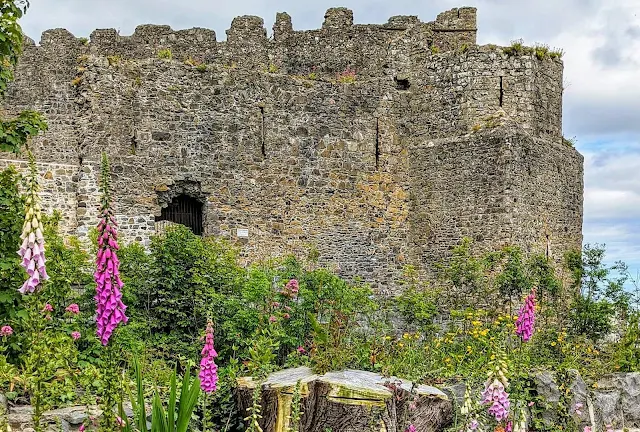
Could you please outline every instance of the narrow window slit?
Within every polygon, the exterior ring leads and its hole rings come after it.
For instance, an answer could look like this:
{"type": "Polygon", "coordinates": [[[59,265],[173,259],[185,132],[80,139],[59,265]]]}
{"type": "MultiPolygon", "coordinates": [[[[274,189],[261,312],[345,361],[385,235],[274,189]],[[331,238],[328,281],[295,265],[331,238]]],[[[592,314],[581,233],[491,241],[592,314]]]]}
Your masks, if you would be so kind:
{"type": "Polygon", "coordinates": [[[499,102],[499,106],[502,107],[503,105],[504,93],[503,82],[503,78],[504,77],[500,76],[500,87],[499,102]]]}
{"type": "Polygon", "coordinates": [[[136,155],[137,149],[137,139],[135,131],[131,136],[131,153],[132,155],[136,155]]]}
{"type": "Polygon", "coordinates": [[[545,252],[547,260],[550,256],[550,238],[549,234],[546,234],[546,252],[545,252]]]}
{"type": "Polygon", "coordinates": [[[266,157],[265,135],[265,122],[264,107],[261,106],[260,109],[262,119],[261,122],[261,147],[262,157],[266,157]]]}
{"type": "Polygon", "coordinates": [[[376,170],[380,169],[379,168],[380,149],[379,146],[379,120],[380,119],[376,118],[376,127],[375,148],[375,152],[376,170]]]}

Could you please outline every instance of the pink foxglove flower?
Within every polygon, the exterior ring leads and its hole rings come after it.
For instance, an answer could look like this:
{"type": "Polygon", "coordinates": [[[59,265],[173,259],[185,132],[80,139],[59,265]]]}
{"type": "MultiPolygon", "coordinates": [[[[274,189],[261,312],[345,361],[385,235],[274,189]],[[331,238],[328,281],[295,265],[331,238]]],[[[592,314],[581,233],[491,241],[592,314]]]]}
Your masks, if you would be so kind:
{"type": "Polygon", "coordinates": [[[75,315],[79,314],[79,307],[78,305],[74,303],[75,304],[71,304],[64,310],[70,313],[75,315]]]}
{"type": "Polygon", "coordinates": [[[79,428],[79,432],[83,432],[85,431],[85,427],[83,423],[79,428]]]}
{"type": "Polygon", "coordinates": [[[39,189],[37,169],[33,155],[29,151],[30,177],[27,187],[27,191],[25,212],[25,219],[22,232],[20,237],[22,241],[18,254],[22,258],[21,265],[27,272],[28,278],[19,290],[20,293],[25,294],[36,292],[42,282],[48,280],[49,277],[46,272],[45,243],[43,233],[44,228],[42,222],[41,208],[38,195],[39,189]]]}
{"type": "Polygon", "coordinates": [[[524,342],[529,341],[534,331],[535,317],[535,288],[527,297],[524,304],[520,310],[516,322],[516,333],[521,337],[524,342]]]}
{"type": "Polygon", "coordinates": [[[407,427],[406,432],[416,432],[417,428],[416,430],[416,427],[412,424],[407,427]]]}
{"type": "Polygon", "coordinates": [[[0,328],[0,337],[7,337],[12,335],[13,334],[13,330],[11,326],[5,325],[0,328]]]}
{"type": "Polygon", "coordinates": [[[119,261],[116,253],[119,248],[117,241],[117,224],[111,208],[109,182],[109,166],[107,158],[103,153],[102,162],[102,174],[101,179],[102,205],[98,227],[98,250],[96,260],[96,270],[94,274],[94,279],[96,283],[96,299],[97,308],[96,312],[97,334],[103,345],[107,345],[112,333],[120,323],[125,323],[129,320],[125,313],[126,307],[122,301],[122,294],[120,290],[123,286],[119,272],[119,261]]]}
{"type": "Polygon", "coordinates": [[[42,311],[43,312],[52,312],[53,310],[53,308],[51,304],[47,303],[44,307],[42,311]]]}
{"type": "Polygon", "coordinates": [[[71,338],[72,336],[73,340],[77,340],[80,339],[81,335],[81,333],[77,331],[75,331],[71,333],[71,338]]]}
{"type": "Polygon", "coordinates": [[[499,422],[507,418],[510,406],[509,395],[505,390],[505,385],[497,379],[489,379],[485,385],[485,389],[482,393],[482,399],[481,403],[484,405],[490,405],[487,412],[494,417],[499,422]]]}
{"type": "Polygon", "coordinates": [[[217,388],[218,375],[217,370],[218,368],[214,360],[218,355],[214,347],[213,325],[210,320],[207,325],[205,337],[205,344],[201,353],[202,357],[200,365],[201,367],[199,375],[201,389],[207,393],[215,392],[217,388]]]}

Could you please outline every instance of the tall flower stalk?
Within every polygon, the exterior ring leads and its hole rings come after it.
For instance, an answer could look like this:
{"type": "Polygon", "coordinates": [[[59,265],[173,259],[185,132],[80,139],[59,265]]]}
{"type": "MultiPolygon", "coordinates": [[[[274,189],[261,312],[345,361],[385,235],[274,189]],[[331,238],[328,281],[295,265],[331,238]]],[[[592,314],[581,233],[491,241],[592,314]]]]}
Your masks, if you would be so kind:
{"type": "Polygon", "coordinates": [[[201,352],[202,358],[200,364],[200,369],[199,376],[201,389],[204,391],[203,406],[203,431],[207,430],[206,420],[207,420],[207,395],[216,391],[217,389],[218,376],[217,371],[218,367],[215,363],[215,359],[218,355],[214,347],[214,341],[213,324],[211,320],[208,321],[205,333],[205,343],[201,352]]]}
{"type": "Polygon", "coordinates": [[[40,306],[40,298],[42,283],[50,278],[46,271],[45,244],[43,232],[42,213],[39,196],[40,188],[38,180],[38,173],[33,153],[29,151],[29,175],[27,179],[25,203],[25,218],[20,238],[22,242],[17,253],[22,258],[21,265],[26,271],[28,278],[19,290],[22,295],[31,295],[25,298],[28,312],[24,327],[30,334],[30,339],[33,343],[29,351],[29,355],[25,362],[25,370],[31,377],[29,385],[30,401],[34,408],[32,418],[35,432],[42,432],[41,418],[43,409],[42,397],[43,373],[40,367],[45,360],[46,354],[39,343],[46,328],[46,314],[43,318],[40,306]]]}
{"type": "Polygon", "coordinates": [[[95,298],[97,305],[97,315],[96,319],[98,336],[103,345],[107,345],[113,332],[120,323],[125,323],[129,320],[125,314],[126,307],[122,301],[122,294],[120,290],[123,286],[119,272],[119,261],[116,253],[119,248],[117,241],[117,224],[111,206],[109,161],[104,153],[102,159],[100,188],[101,192],[101,209],[97,228],[98,232],[96,266],[94,278],[97,285],[95,298]]]}
{"type": "Polygon", "coordinates": [[[489,405],[488,410],[488,414],[494,417],[497,422],[505,421],[509,414],[510,405],[509,394],[505,391],[509,384],[507,377],[507,364],[504,355],[497,355],[494,362],[491,366],[482,396],[482,405],[489,405]]]}
{"type": "Polygon", "coordinates": [[[201,367],[199,375],[201,389],[206,393],[211,393],[216,391],[218,378],[217,370],[218,368],[214,360],[218,355],[214,347],[213,325],[211,321],[209,320],[207,325],[205,337],[205,343],[201,353],[202,357],[200,365],[201,367]]]}
{"type": "Polygon", "coordinates": [[[101,208],[99,217],[97,246],[96,269],[94,276],[96,284],[96,317],[97,335],[105,349],[105,361],[104,378],[105,386],[101,401],[103,413],[101,424],[101,431],[114,431],[119,429],[118,421],[114,411],[117,399],[119,386],[118,357],[113,341],[109,344],[114,331],[120,323],[125,323],[129,320],[125,314],[126,307],[122,301],[122,294],[120,290],[123,286],[119,273],[119,261],[116,253],[119,248],[117,241],[117,224],[111,206],[109,163],[106,154],[102,155],[100,186],[101,196],[101,208]]]}
{"type": "Polygon", "coordinates": [[[516,334],[520,336],[524,342],[529,341],[533,335],[535,322],[535,297],[536,293],[534,288],[526,298],[525,301],[519,312],[516,322],[516,334]]]}
{"type": "Polygon", "coordinates": [[[40,287],[42,282],[50,278],[46,272],[45,243],[43,234],[43,230],[41,208],[38,193],[40,189],[38,181],[38,174],[33,154],[29,151],[29,161],[30,173],[27,184],[25,215],[25,220],[23,226],[23,230],[20,237],[22,242],[18,253],[22,259],[21,265],[28,274],[28,278],[19,290],[23,294],[28,294],[36,292],[40,287]]]}

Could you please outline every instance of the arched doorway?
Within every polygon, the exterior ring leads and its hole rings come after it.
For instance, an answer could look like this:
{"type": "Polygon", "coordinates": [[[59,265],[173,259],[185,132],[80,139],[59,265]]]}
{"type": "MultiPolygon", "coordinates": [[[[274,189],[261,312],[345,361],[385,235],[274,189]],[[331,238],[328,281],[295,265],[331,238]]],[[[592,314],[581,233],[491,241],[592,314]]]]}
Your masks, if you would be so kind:
{"type": "Polygon", "coordinates": [[[166,221],[183,225],[191,229],[194,234],[198,235],[202,235],[203,231],[203,206],[201,202],[194,198],[183,194],[177,196],[165,207],[161,209],[161,215],[156,217],[156,222],[166,221]]]}

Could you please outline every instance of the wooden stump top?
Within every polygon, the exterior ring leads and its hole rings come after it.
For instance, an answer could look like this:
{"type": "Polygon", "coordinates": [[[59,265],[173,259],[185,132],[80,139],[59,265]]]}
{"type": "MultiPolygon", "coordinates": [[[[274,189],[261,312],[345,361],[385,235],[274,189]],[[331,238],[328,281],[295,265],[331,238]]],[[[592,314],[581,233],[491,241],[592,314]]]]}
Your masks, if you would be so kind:
{"type": "MultiPolygon", "coordinates": [[[[325,432],[328,428],[333,432],[343,432],[372,430],[390,432],[403,432],[409,424],[414,424],[419,431],[432,431],[439,430],[450,420],[452,405],[447,395],[437,388],[425,385],[415,385],[411,382],[394,377],[384,377],[375,373],[356,370],[346,370],[318,375],[306,366],[272,373],[262,384],[262,427],[265,432],[285,432],[289,426],[293,391],[300,381],[301,407],[303,414],[299,428],[299,432],[325,432]]],[[[256,384],[251,377],[238,378],[238,402],[242,414],[251,406],[251,397],[256,384]]]]}

